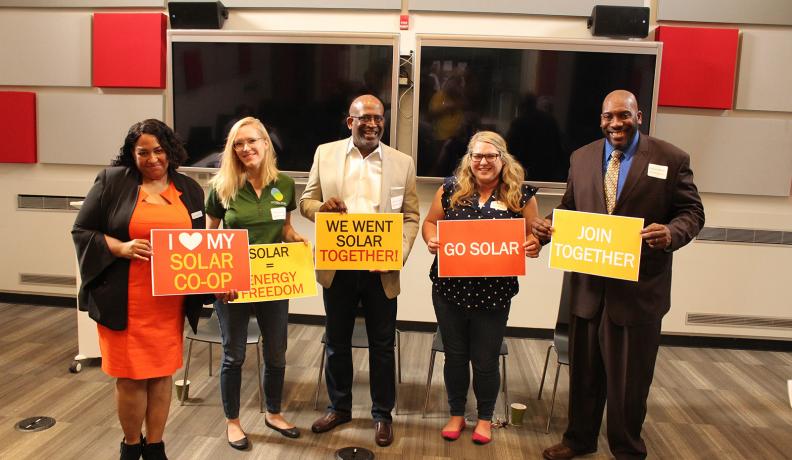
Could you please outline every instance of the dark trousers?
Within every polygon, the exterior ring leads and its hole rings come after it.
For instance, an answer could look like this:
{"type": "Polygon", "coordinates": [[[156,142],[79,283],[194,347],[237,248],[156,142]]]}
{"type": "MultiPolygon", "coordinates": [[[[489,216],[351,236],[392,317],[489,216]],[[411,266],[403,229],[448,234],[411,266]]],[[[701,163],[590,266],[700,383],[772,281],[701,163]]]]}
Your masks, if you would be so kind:
{"type": "Polygon", "coordinates": [[[375,421],[392,421],[391,415],[395,402],[395,357],[394,353],[397,301],[386,297],[379,274],[366,271],[336,271],[331,287],[323,290],[323,295],[326,314],[326,329],[327,343],[325,373],[330,404],[329,409],[343,415],[351,415],[353,370],[351,343],[356,314],[360,303],[364,315],[369,346],[370,391],[372,402],[372,416],[375,421]]]}
{"type": "Polygon", "coordinates": [[[444,376],[451,416],[464,416],[468,390],[470,382],[470,366],[473,370],[473,388],[477,403],[477,413],[480,420],[492,420],[500,384],[499,355],[505,332],[510,306],[497,310],[464,309],[450,303],[433,289],[432,297],[445,352],[444,376]]]}
{"type": "Polygon", "coordinates": [[[646,415],[646,403],[653,376],[660,339],[661,321],[645,325],[631,326],[619,326],[609,318],[607,310],[603,307],[593,319],[585,319],[572,315],[570,326],[570,378],[568,427],[563,439],[564,444],[579,452],[595,452],[604,408],[607,399],[607,434],[610,450],[617,459],[644,459],[647,454],[645,443],[641,437],[642,426],[646,415]]]}
{"type": "Polygon", "coordinates": [[[262,337],[262,349],[264,366],[262,378],[267,411],[271,413],[280,413],[285,374],[288,326],[288,300],[278,300],[278,301],[237,304],[228,304],[217,300],[215,307],[221,329],[223,352],[220,381],[222,402],[227,419],[239,418],[241,379],[241,369],[245,360],[248,326],[251,310],[255,313],[262,337]]]}

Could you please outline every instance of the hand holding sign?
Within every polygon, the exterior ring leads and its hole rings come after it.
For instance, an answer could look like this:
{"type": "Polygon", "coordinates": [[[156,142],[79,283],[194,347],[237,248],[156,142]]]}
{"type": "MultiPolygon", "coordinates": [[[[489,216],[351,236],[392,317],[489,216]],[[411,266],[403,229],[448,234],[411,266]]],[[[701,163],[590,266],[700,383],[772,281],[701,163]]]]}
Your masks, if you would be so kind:
{"type": "Polygon", "coordinates": [[[548,242],[552,237],[552,232],[553,230],[551,221],[548,219],[536,216],[538,217],[534,217],[531,223],[532,234],[541,242],[548,242]]]}
{"type": "Polygon", "coordinates": [[[152,254],[150,240],[142,239],[134,239],[121,244],[119,248],[119,253],[116,257],[123,257],[132,260],[139,260],[148,261],[152,254]]]}
{"type": "Polygon", "coordinates": [[[671,244],[672,240],[670,231],[667,226],[655,223],[652,223],[641,231],[641,238],[646,241],[650,248],[665,249],[671,244]]]}
{"type": "Polygon", "coordinates": [[[439,240],[437,236],[430,238],[427,242],[427,247],[430,253],[433,254],[437,254],[440,245],[439,240]]]}
{"type": "Polygon", "coordinates": [[[237,289],[232,289],[228,291],[223,293],[216,293],[215,298],[226,303],[231,302],[235,300],[239,297],[239,293],[237,289]]]}
{"type": "Polygon", "coordinates": [[[346,213],[347,209],[345,204],[343,200],[337,197],[330,197],[321,205],[318,211],[321,212],[335,212],[346,213]]]}
{"type": "Polygon", "coordinates": [[[538,257],[541,249],[541,245],[537,239],[537,238],[531,235],[525,239],[526,240],[524,244],[524,249],[526,257],[534,258],[538,257]]]}

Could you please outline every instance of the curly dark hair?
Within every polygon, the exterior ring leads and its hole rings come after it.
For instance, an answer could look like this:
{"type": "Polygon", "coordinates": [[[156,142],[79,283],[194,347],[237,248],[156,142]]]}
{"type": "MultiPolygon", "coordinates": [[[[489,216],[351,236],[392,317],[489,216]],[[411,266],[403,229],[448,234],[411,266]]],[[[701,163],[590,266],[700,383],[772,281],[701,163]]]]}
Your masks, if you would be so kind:
{"type": "Polygon", "coordinates": [[[111,163],[112,166],[123,166],[136,168],[134,156],[134,148],[136,143],[142,134],[150,134],[157,138],[160,145],[165,151],[167,155],[169,173],[173,172],[189,158],[182,141],[176,133],[162,121],[155,119],[147,119],[134,124],[130,127],[123,144],[117,156],[111,163]]]}

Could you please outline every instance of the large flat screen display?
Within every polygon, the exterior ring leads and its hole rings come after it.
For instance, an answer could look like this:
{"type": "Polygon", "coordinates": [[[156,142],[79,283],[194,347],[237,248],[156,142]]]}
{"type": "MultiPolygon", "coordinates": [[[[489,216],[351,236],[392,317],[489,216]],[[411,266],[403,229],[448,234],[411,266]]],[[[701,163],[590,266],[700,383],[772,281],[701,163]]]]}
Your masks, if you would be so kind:
{"type": "Polygon", "coordinates": [[[632,47],[595,44],[578,45],[563,41],[556,43],[509,43],[505,44],[439,40],[421,40],[419,56],[419,73],[417,140],[417,170],[419,176],[440,177],[450,175],[465,151],[469,138],[478,130],[494,130],[506,138],[510,151],[524,165],[528,182],[551,185],[566,182],[570,155],[576,149],[602,137],[599,125],[602,99],[613,89],[627,89],[637,95],[643,114],[642,132],[649,133],[656,108],[654,101],[658,45],[632,47]]]}
{"type": "MultiPolygon", "coordinates": [[[[280,43],[276,39],[253,36],[230,37],[224,35],[199,37],[172,35],[171,40],[171,104],[172,122],[176,132],[185,140],[190,160],[185,166],[214,168],[219,166],[219,160],[230,126],[244,116],[255,116],[265,124],[271,136],[281,170],[300,173],[309,172],[316,147],[320,144],[350,136],[345,122],[350,102],[358,95],[368,93],[378,96],[385,104],[387,121],[383,141],[388,143],[393,125],[390,121],[390,108],[393,97],[394,58],[395,42],[392,38],[364,39],[341,39],[342,43],[333,43],[322,36],[316,40],[322,43],[296,43],[292,36],[280,43]]],[[[301,36],[297,40],[311,41],[311,37],[301,36]]]]}

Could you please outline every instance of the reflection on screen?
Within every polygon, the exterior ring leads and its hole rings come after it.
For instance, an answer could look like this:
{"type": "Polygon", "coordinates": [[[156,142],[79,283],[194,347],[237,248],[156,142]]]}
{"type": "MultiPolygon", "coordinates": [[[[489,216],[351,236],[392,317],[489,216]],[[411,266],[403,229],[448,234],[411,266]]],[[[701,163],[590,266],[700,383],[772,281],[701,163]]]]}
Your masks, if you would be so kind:
{"type": "MultiPolygon", "coordinates": [[[[358,95],[368,93],[376,95],[384,102],[388,119],[391,99],[393,46],[380,45],[172,42],[174,129],[185,140],[190,158],[186,166],[217,167],[229,128],[238,120],[246,116],[258,117],[268,129],[278,156],[278,165],[281,170],[306,172],[310,170],[315,150],[319,144],[344,138],[350,135],[345,123],[350,102],[358,95]]],[[[382,141],[389,143],[389,120],[382,141]]]]}
{"type": "Polygon", "coordinates": [[[602,99],[613,89],[626,89],[636,94],[643,116],[642,132],[649,133],[655,70],[655,55],[572,51],[476,48],[423,46],[421,50],[418,143],[418,175],[440,177],[450,175],[465,152],[470,137],[479,130],[494,130],[506,138],[510,151],[526,169],[526,180],[537,182],[566,182],[570,154],[576,149],[602,137],[599,125],[602,99]]]}

